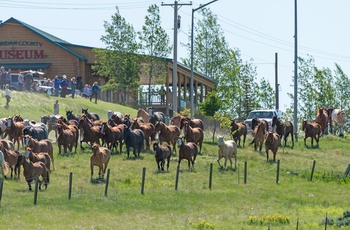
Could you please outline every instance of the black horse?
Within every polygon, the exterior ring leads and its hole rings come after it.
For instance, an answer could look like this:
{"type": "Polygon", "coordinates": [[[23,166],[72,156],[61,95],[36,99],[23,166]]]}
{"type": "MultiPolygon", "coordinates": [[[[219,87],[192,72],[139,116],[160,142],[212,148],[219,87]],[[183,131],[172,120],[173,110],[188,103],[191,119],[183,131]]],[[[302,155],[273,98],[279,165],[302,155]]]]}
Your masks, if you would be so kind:
{"type": "Polygon", "coordinates": [[[133,152],[135,157],[140,157],[140,153],[143,147],[144,143],[144,136],[145,136],[142,130],[138,129],[134,129],[132,130],[126,126],[124,129],[124,141],[127,151],[127,157],[129,158],[130,147],[134,148],[133,149],[133,152]],[[137,150],[137,154],[136,156],[136,152],[137,150]]]}
{"type": "Polygon", "coordinates": [[[288,121],[282,122],[279,117],[273,116],[272,121],[272,128],[273,130],[276,125],[276,133],[282,138],[284,135],[284,146],[286,146],[287,137],[291,134],[292,142],[292,149],[294,146],[294,139],[293,134],[294,130],[292,122],[288,121]]]}
{"type": "Polygon", "coordinates": [[[73,114],[73,110],[67,110],[66,113],[67,120],[75,120],[79,122],[79,121],[81,117],[80,115],[73,114]]]}
{"type": "Polygon", "coordinates": [[[49,138],[48,137],[48,129],[46,127],[44,128],[41,126],[28,126],[24,128],[23,131],[24,136],[27,135],[33,136],[31,137],[38,140],[38,141],[49,138]]]}
{"type": "Polygon", "coordinates": [[[88,112],[88,108],[84,109],[83,107],[82,109],[82,114],[86,114],[89,119],[93,121],[100,120],[100,118],[98,114],[96,113],[90,113],[88,112]]]}

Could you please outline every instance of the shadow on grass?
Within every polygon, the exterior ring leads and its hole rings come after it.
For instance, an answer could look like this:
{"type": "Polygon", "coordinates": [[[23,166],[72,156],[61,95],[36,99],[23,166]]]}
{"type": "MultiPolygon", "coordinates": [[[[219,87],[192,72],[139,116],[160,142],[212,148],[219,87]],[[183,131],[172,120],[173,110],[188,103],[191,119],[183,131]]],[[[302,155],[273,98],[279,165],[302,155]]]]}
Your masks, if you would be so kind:
{"type": "Polygon", "coordinates": [[[93,178],[89,181],[93,184],[97,184],[106,183],[106,180],[103,178],[93,178]]]}

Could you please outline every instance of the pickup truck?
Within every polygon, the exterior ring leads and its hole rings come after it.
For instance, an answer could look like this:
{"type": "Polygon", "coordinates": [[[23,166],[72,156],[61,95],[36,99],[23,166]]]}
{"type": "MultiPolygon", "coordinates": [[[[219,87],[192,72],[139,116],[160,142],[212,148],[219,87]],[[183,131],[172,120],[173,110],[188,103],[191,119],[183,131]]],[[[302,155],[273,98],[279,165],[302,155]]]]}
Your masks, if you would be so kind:
{"type": "Polygon", "coordinates": [[[272,120],[273,116],[281,117],[281,111],[279,110],[273,110],[266,109],[268,110],[254,110],[250,112],[247,118],[244,122],[247,128],[248,133],[249,132],[252,132],[252,119],[256,117],[256,118],[265,120],[267,121],[269,130],[272,131],[272,120]]]}

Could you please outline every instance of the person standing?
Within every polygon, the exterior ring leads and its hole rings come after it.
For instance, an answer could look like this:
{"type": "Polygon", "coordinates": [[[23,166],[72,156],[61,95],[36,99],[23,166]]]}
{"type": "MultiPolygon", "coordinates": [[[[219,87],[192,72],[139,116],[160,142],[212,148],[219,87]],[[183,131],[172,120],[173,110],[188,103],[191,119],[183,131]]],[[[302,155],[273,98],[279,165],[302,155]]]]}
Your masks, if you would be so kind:
{"type": "Polygon", "coordinates": [[[18,77],[18,89],[19,91],[23,91],[23,88],[24,78],[23,74],[20,73],[18,77]]]}
{"type": "Polygon", "coordinates": [[[4,88],[6,84],[6,76],[7,74],[4,67],[2,66],[0,70],[0,88],[3,89],[4,89],[4,88]]]}
{"type": "Polygon", "coordinates": [[[63,75],[63,78],[61,82],[61,87],[62,91],[61,93],[61,97],[65,98],[67,93],[68,83],[67,76],[65,75],[63,75]]]}
{"type": "Polygon", "coordinates": [[[11,78],[11,69],[8,69],[7,73],[6,74],[6,84],[9,84],[10,86],[11,78]]]}
{"type": "Polygon", "coordinates": [[[71,78],[70,86],[71,88],[71,96],[73,99],[75,95],[76,85],[77,84],[74,76],[73,78],[71,78]]]}
{"type": "Polygon", "coordinates": [[[92,97],[95,96],[95,102],[97,105],[97,98],[99,90],[98,82],[94,82],[92,87],[91,88],[92,93],[90,97],[90,101],[92,101],[92,97]]]}
{"type": "Polygon", "coordinates": [[[58,97],[59,91],[60,86],[61,82],[58,77],[57,74],[54,79],[54,86],[55,94],[53,94],[57,97],[58,97]]]}
{"type": "Polygon", "coordinates": [[[10,93],[9,84],[6,84],[5,89],[6,104],[6,107],[10,106],[9,105],[10,100],[11,98],[10,93]]]}

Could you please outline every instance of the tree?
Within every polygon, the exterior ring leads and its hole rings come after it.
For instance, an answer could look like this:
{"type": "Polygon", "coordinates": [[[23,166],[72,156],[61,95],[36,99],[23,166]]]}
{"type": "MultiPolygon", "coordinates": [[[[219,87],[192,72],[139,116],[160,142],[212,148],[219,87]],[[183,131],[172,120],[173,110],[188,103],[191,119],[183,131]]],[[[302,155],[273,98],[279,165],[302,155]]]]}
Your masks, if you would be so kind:
{"type": "Polygon", "coordinates": [[[148,94],[149,105],[151,102],[151,90],[152,80],[153,76],[154,76],[161,81],[159,83],[165,84],[164,80],[166,76],[166,70],[165,72],[167,62],[164,58],[168,56],[171,51],[171,47],[169,44],[169,38],[165,30],[161,26],[161,22],[159,14],[159,7],[155,4],[148,7],[148,14],[145,18],[145,23],[142,27],[142,31],[138,33],[141,46],[141,51],[145,56],[143,57],[145,62],[148,64],[143,66],[144,70],[149,73],[149,96],[148,94]]]}
{"type": "Polygon", "coordinates": [[[271,109],[275,108],[275,102],[276,98],[275,96],[275,92],[268,81],[263,78],[260,81],[259,88],[259,92],[258,97],[259,107],[262,108],[267,109],[271,109]]]}
{"type": "MultiPolygon", "coordinates": [[[[206,75],[207,76],[217,80],[223,75],[222,70],[224,65],[227,61],[227,55],[228,45],[223,34],[223,32],[218,22],[217,16],[211,12],[210,8],[203,8],[199,11],[202,16],[202,19],[195,23],[194,32],[195,30],[193,49],[194,50],[193,55],[193,65],[195,70],[206,75]]],[[[182,44],[188,49],[188,53],[191,54],[191,34],[189,37],[189,42],[186,44],[182,44]]],[[[185,65],[190,66],[190,58],[181,59],[185,65]]]]}
{"type": "Polygon", "coordinates": [[[333,107],[342,109],[347,110],[349,109],[350,99],[350,88],[349,90],[350,81],[348,77],[343,71],[341,67],[337,64],[336,64],[335,77],[334,85],[335,83],[336,101],[333,107]]]}
{"type": "Polygon", "coordinates": [[[203,101],[200,105],[200,109],[202,110],[204,115],[209,116],[214,116],[215,113],[220,109],[222,102],[221,97],[220,99],[217,95],[217,92],[214,91],[210,91],[205,98],[204,103],[203,101]]]}
{"type": "Polygon", "coordinates": [[[96,61],[92,67],[96,74],[107,77],[108,79],[107,83],[101,87],[104,90],[118,91],[122,92],[122,97],[121,102],[126,103],[126,94],[129,93],[133,94],[137,93],[138,85],[140,79],[139,74],[141,61],[140,57],[137,53],[139,46],[136,40],[136,33],[132,25],[126,22],[125,18],[120,15],[118,7],[116,7],[116,13],[111,18],[111,23],[105,21],[104,24],[106,35],[101,36],[101,40],[106,44],[107,49],[94,49],[96,61]]]}

